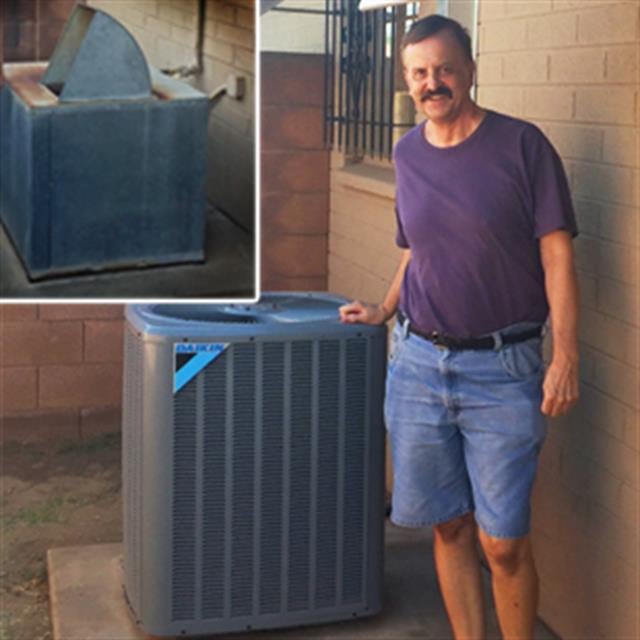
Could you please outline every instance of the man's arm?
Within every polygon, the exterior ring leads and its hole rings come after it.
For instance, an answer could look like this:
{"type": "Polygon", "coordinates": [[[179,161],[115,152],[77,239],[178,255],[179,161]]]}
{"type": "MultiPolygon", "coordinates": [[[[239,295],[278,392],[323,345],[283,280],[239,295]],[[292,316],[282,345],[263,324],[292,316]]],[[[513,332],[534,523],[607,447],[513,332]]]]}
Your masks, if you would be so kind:
{"type": "Polygon", "coordinates": [[[391,318],[396,311],[398,305],[403,277],[410,259],[410,249],[404,249],[402,253],[401,261],[391,284],[383,302],[377,305],[364,304],[358,301],[353,302],[343,306],[340,309],[340,318],[342,322],[349,323],[382,324],[391,318]]]}
{"type": "Polygon", "coordinates": [[[540,238],[541,259],[545,275],[545,287],[549,304],[553,342],[553,350],[552,359],[546,373],[543,385],[543,399],[541,410],[545,415],[558,416],[566,413],[577,401],[579,393],[579,382],[578,369],[579,363],[578,340],[579,296],[571,235],[565,231],[555,231],[540,238]]]}

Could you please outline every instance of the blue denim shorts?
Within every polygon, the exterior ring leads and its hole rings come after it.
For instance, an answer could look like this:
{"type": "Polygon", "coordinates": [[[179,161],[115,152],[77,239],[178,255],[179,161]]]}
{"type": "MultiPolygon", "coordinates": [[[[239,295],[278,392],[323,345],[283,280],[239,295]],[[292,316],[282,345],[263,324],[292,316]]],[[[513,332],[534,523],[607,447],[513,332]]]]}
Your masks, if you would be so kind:
{"type": "MultiPolygon", "coordinates": [[[[398,322],[394,331],[386,385],[385,417],[391,443],[394,474],[391,520],[400,526],[417,527],[441,523],[472,511],[478,524],[490,536],[505,538],[522,537],[530,531],[530,498],[536,471],[538,455],[546,434],[546,421],[540,410],[544,369],[541,348],[542,338],[536,338],[493,350],[470,350],[454,351],[435,346],[428,341],[407,331],[398,322]]],[[[505,329],[502,333],[521,331],[531,327],[532,323],[521,323],[505,329]]]]}

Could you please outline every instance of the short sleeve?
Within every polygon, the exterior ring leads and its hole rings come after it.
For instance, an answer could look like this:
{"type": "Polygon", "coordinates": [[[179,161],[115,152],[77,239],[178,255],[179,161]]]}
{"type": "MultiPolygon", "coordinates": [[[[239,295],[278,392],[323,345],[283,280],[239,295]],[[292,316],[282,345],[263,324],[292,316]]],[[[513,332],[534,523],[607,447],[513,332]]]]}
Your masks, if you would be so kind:
{"type": "Polygon", "coordinates": [[[409,248],[409,244],[405,236],[402,224],[399,213],[396,206],[395,211],[397,225],[396,238],[396,243],[398,247],[405,249],[409,248]]]}
{"type": "Polygon", "coordinates": [[[534,129],[535,134],[529,142],[525,151],[528,156],[529,173],[531,181],[534,229],[535,237],[539,238],[553,231],[560,230],[565,230],[575,237],[578,231],[567,178],[560,157],[551,144],[538,129],[534,129]]]}

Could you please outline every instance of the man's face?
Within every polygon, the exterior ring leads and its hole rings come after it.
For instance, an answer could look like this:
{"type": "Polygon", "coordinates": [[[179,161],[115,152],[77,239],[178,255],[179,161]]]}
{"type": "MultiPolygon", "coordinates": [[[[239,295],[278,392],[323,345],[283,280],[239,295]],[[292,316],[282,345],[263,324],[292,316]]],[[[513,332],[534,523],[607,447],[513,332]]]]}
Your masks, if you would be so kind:
{"type": "Polygon", "coordinates": [[[415,44],[408,45],[403,51],[404,73],[409,92],[415,103],[417,111],[421,112],[430,120],[436,123],[449,124],[455,121],[466,107],[472,102],[469,93],[473,80],[474,64],[466,57],[463,49],[450,32],[446,29],[415,44]]]}

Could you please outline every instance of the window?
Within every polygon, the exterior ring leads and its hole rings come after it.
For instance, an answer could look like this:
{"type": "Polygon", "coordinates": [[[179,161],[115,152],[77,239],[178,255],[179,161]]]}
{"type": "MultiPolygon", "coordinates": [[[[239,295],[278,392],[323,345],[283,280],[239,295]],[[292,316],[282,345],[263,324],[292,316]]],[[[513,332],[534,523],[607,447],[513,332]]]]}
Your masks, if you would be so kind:
{"type": "Polygon", "coordinates": [[[390,158],[396,136],[414,125],[412,111],[402,108],[404,85],[401,66],[398,61],[398,45],[405,31],[418,16],[418,2],[363,12],[358,9],[359,0],[326,0],[325,46],[326,58],[326,85],[325,114],[327,143],[352,156],[390,158]]]}

